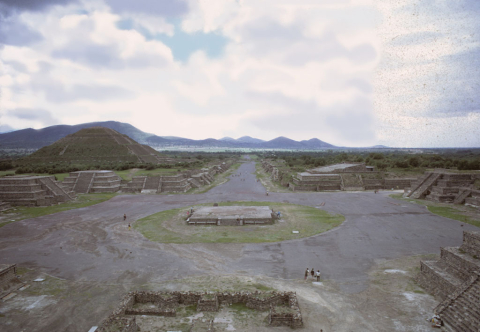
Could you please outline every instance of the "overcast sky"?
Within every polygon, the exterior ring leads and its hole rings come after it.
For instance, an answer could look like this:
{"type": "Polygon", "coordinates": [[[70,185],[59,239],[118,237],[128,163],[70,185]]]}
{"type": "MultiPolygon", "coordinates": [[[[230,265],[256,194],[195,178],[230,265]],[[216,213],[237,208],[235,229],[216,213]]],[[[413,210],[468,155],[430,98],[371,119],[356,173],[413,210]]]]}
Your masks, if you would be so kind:
{"type": "Polygon", "coordinates": [[[129,123],[144,131],[163,136],[178,136],[196,139],[250,136],[268,140],[282,135],[297,140],[316,138],[338,146],[369,146],[379,144],[397,147],[480,147],[480,1],[472,0],[287,0],[0,0],[0,132],[11,129],[40,128],[52,125],[114,120],[129,123]]]}

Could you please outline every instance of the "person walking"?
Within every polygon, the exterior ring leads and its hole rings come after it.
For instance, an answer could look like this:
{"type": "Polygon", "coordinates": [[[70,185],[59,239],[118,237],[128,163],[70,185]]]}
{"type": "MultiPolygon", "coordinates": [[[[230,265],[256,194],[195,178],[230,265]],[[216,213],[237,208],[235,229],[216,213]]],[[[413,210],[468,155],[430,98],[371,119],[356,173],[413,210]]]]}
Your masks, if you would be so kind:
{"type": "Polygon", "coordinates": [[[307,268],[305,272],[305,279],[306,281],[309,274],[309,272],[310,272],[308,268],[307,268]]]}
{"type": "Polygon", "coordinates": [[[128,226],[128,230],[131,230],[131,226],[129,222],[128,226]]]}
{"type": "Polygon", "coordinates": [[[316,275],[316,281],[319,282],[320,282],[320,275],[321,275],[319,271],[320,270],[317,270],[316,275]]]}
{"type": "Polygon", "coordinates": [[[311,270],[311,274],[312,280],[314,278],[314,274],[315,274],[314,268],[312,268],[311,270]]]}
{"type": "Polygon", "coordinates": [[[123,219],[125,221],[127,217],[126,218],[126,214],[124,214],[123,219]]]}

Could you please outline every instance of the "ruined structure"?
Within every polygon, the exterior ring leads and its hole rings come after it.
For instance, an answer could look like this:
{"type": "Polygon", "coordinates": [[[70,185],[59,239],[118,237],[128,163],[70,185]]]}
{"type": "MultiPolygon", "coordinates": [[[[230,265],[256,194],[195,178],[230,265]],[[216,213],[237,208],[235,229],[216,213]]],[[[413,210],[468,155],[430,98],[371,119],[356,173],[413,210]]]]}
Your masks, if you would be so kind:
{"type": "Polygon", "coordinates": [[[454,173],[443,170],[436,170],[432,172],[425,172],[424,176],[412,183],[411,187],[405,189],[404,197],[408,197],[418,199],[425,199],[440,202],[445,202],[459,204],[465,203],[475,206],[480,206],[480,191],[472,189],[475,179],[480,178],[480,174],[470,173],[454,173]]]}
{"type": "Polygon", "coordinates": [[[428,291],[443,300],[434,310],[437,315],[441,318],[448,329],[454,331],[478,332],[480,325],[480,232],[465,231],[463,234],[463,244],[459,247],[453,247],[441,248],[441,255],[439,261],[421,261],[421,271],[416,278],[418,283],[428,291]]]}
{"type": "MultiPolygon", "coordinates": [[[[293,191],[323,191],[354,190],[359,191],[368,190],[391,189],[403,189],[410,186],[410,182],[417,180],[413,178],[383,178],[382,174],[374,170],[374,167],[366,165],[362,163],[345,163],[326,166],[308,170],[304,172],[297,173],[287,187],[293,191]]],[[[272,174],[274,168],[265,166],[266,171],[271,170],[272,174]]]]}
{"type": "Polygon", "coordinates": [[[75,194],[71,191],[62,187],[60,183],[56,181],[54,176],[11,176],[0,178],[0,200],[13,205],[36,206],[48,206],[72,200],[75,198],[75,194]]]}
{"type": "Polygon", "coordinates": [[[122,192],[137,193],[151,193],[174,192],[186,192],[193,187],[194,188],[199,188],[204,185],[208,185],[212,183],[216,174],[225,172],[231,166],[231,162],[224,163],[199,170],[194,170],[186,171],[176,175],[164,176],[134,176],[131,181],[121,186],[122,192]]]}
{"type": "Polygon", "coordinates": [[[203,207],[196,209],[193,213],[187,220],[187,225],[206,225],[229,226],[258,225],[270,224],[274,223],[275,215],[269,207],[265,206],[216,206],[212,207],[203,207]]]}
{"type": "Polygon", "coordinates": [[[0,264],[0,294],[4,291],[9,288],[9,287],[12,282],[17,280],[16,275],[16,264],[11,265],[5,264],[0,264]]]}
{"type": "Polygon", "coordinates": [[[65,189],[83,194],[90,193],[110,193],[120,191],[121,178],[112,171],[104,170],[92,170],[88,171],[71,172],[68,177],[65,178],[62,184],[65,189]]]}
{"type": "MultiPolygon", "coordinates": [[[[138,327],[136,320],[136,316],[147,315],[170,317],[176,317],[176,308],[182,305],[186,306],[193,305],[197,305],[197,311],[204,311],[215,312],[219,310],[220,306],[241,303],[252,309],[261,311],[270,310],[268,321],[271,326],[289,326],[293,328],[303,327],[303,322],[302,317],[295,293],[291,292],[218,292],[213,293],[191,292],[150,292],[139,291],[128,293],[121,302],[119,307],[104,321],[97,331],[98,332],[120,331],[124,332],[137,331],[138,327]]],[[[214,331],[214,322],[210,321],[208,325],[210,330],[214,331]]],[[[194,320],[193,326],[200,325],[194,320]]]]}

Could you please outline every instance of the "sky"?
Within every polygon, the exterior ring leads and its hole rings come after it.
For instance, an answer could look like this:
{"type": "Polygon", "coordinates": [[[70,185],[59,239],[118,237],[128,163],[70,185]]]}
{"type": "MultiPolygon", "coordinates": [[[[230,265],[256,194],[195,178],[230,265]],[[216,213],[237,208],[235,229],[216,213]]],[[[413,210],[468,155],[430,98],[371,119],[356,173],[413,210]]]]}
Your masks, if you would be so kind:
{"type": "Polygon", "coordinates": [[[195,139],[250,136],[266,140],[281,136],[297,140],[316,138],[338,146],[362,147],[377,145],[396,147],[480,147],[480,2],[475,0],[231,0],[0,0],[0,131],[111,120],[129,123],[143,131],[162,136],[177,136],[195,139]]]}

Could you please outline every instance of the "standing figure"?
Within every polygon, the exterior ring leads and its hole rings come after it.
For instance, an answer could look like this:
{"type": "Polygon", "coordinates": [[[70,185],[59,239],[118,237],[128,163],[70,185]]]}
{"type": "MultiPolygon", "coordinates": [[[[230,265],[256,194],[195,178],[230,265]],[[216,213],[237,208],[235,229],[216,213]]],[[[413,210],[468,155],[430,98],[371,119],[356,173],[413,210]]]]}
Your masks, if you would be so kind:
{"type": "Polygon", "coordinates": [[[315,274],[314,268],[312,268],[311,270],[311,274],[312,280],[314,278],[314,274],[315,274]]]}
{"type": "Polygon", "coordinates": [[[306,281],[309,274],[309,272],[310,272],[308,268],[307,268],[305,272],[305,279],[306,281]]]}
{"type": "Polygon", "coordinates": [[[128,226],[128,230],[131,230],[131,226],[129,222],[128,226]]]}
{"type": "Polygon", "coordinates": [[[316,275],[317,282],[321,281],[320,280],[320,274],[319,270],[317,270],[316,275]]]}
{"type": "Polygon", "coordinates": [[[125,221],[127,217],[126,218],[126,214],[124,214],[123,219],[125,221]]]}

